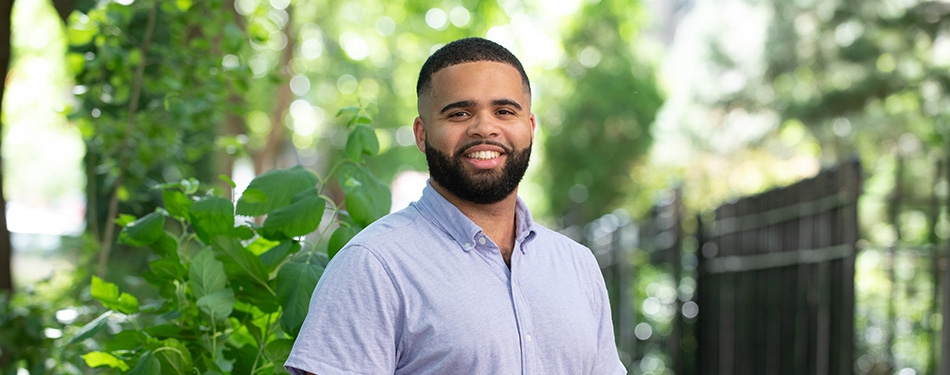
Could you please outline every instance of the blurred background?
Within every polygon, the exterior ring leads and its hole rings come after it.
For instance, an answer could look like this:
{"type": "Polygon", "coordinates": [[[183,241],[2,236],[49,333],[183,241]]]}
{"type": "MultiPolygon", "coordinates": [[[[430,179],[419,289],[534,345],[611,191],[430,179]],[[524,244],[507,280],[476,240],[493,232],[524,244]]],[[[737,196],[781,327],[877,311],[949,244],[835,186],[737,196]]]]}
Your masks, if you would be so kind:
{"type": "Polygon", "coordinates": [[[342,108],[358,105],[378,108],[373,122],[382,155],[369,161],[374,174],[392,187],[394,211],[417,199],[426,180],[425,159],[413,144],[414,87],[420,65],[437,48],[460,37],[482,36],[508,47],[522,60],[532,82],[538,125],[532,165],[520,192],[538,221],[589,245],[601,261],[611,294],[622,359],[632,374],[781,373],[950,374],[950,335],[942,329],[950,312],[945,302],[948,244],[948,166],[950,129],[950,2],[917,0],[761,0],[452,0],[434,1],[398,0],[7,0],[0,15],[10,32],[0,34],[9,66],[2,93],[2,201],[6,214],[6,231],[0,225],[0,288],[12,295],[2,307],[0,342],[36,342],[53,373],[68,373],[64,350],[52,344],[82,320],[92,304],[83,291],[91,274],[106,275],[132,289],[148,259],[131,249],[113,246],[115,215],[151,213],[160,200],[151,185],[191,178],[216,185],[235,198],[256,174],[300,164],[321,174],[342,154],[347,134],[335,116],[342,108]]]}

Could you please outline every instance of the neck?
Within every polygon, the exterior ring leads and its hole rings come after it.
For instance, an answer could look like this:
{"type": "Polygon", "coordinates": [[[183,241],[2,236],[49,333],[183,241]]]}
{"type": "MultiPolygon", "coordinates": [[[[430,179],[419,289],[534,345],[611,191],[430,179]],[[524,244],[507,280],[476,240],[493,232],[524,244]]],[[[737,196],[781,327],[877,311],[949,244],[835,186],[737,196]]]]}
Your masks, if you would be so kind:
{"type": "Polygon", "coordinates": [[[511,251],[514,245],[516,219],[517,189],[501,201],[489,204],[478,204],[463,200],[442,187],[433,180],[429,180],[434,189],[455,206],[467,217],[480,227],[487,236],[498,245],[506,262],[509,262],[511,251]]]}

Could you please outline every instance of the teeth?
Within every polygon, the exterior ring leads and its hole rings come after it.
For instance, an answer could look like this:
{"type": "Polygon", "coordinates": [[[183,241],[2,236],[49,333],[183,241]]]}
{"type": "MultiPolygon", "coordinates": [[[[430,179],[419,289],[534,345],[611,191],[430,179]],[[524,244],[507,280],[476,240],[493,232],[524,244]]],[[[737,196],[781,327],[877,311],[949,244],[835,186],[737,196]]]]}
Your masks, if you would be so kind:
{"type": "Polygon", "coordinates": [[[473,152],[467,155],[467,157],[475,159],[479,159],[484,160],[496,158],[500,155],[500,152],[494,151],[476,151],[478,152],[473,152]]]}

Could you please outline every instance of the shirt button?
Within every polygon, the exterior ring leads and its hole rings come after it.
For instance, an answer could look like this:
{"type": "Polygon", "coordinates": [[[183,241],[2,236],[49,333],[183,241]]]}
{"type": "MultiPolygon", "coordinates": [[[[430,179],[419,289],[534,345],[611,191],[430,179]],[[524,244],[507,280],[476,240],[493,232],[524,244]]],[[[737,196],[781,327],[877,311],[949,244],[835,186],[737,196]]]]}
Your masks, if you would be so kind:
{"type": "Polygon", "coordinates": [[[473,246],[474,245],[470,242],[466,242],[465,244],[464,242],[464,247],[467,248],[469,248],[473,246]]]}
{"type": "Polygon", "coordinates": [[[484,244],[486,243],[486,239],[483,237],[479,237],[478,240],[479,244],[485,245],[484,244]]]}
{"type": "Polygon", "coordinates": [[[529,334],[526,335],[526,340],[527,342],[531,342],[532,340],[532,336],[529,334]]]}

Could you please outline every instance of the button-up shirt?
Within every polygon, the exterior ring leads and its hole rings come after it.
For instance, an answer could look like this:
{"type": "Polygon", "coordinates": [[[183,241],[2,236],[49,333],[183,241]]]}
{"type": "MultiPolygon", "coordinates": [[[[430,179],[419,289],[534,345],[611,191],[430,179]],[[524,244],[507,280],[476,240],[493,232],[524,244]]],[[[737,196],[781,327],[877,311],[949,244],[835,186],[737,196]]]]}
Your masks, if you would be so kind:
{"type": "Polygon", "coordinates": [[[429,185],[419,200],[403,210],[384,217],[362,231],[333,258],[314,291],[307,316],[285,367],[295,375],[306,371],[320,375],[353,374],[626,374],[616,349],[608,299],[602,275],[590,250],[562,235],[534,223],[519,197],[516,210],[516,236],[509,267],[505,264],[498,246],[475,224],[429,185]]]}

